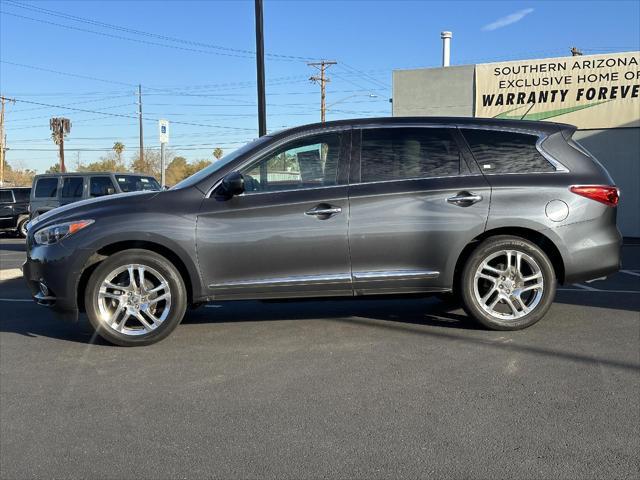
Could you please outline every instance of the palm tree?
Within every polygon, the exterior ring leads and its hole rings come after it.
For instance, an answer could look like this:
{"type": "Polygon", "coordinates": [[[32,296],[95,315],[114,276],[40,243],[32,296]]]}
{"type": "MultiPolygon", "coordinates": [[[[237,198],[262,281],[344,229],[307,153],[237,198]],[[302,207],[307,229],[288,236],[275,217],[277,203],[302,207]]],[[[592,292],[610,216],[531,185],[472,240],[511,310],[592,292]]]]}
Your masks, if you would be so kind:
{"type": "Polygon", "coordinates": [[[223,151],[220,147],[216,147],[213,152],[213,155],[217,161],[218,160],[223,157],[223,151]]]}
{"type": "Polygon", "coordinates": [[[60,166],[60,170],[62,173],[66,172],[64,161],[64,139],[66,135],[70,133],[71,127],[71,122],[69,119],[61,117],[54,117],[50,119],[50,128],[52,132],[52,138],[55,144],[59,146],[60,166]]]}
{"type": "Polygon", "coordinates": [[[124,144],[120,142],[115,142],[112,148],[114,151],[117,157],[118,162],[122,161],[121,160],[121,155],[125,148],[124,144]]]}

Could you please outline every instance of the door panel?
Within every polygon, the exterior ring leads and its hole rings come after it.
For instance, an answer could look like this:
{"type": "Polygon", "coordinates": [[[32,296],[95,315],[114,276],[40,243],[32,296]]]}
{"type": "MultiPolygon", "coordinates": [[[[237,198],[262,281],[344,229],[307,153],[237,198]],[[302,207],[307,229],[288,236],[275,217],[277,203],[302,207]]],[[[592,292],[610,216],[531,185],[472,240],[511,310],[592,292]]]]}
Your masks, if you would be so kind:
{"type": "Polygon", "coordinates": [[[245,183],[245,193],[228,199],[216,194],[204,200],[197,224],[197,240],[198,258],[204,283],[215,298],[268,298],[306,296],[352,295],[348,240],[348,224],[349,210],[346,180],[350,143],[349,131],[321,133],[295,139],[240,168],[245,183]]]}
{"type": "Polygon", "coordinates": [[[238,196],[226,201],[213,198],[205,199],[197,224],[198,259],[204,282],[214,298],[269,298],[303,296],[352,295],[347,234],[348,206],[346,185],[290,192],[277,192],[238,196]],[[343,209],[340,213],[328,216],[304,214],[312,209],[327,206],[343,209]]]}
{"type": "Polygon", "coordinates": [[[470,240],[484,231],[490,203],[490,188],[482,175],[352,185],[350,191],[350,239],[352,267],[356,294],[403,292],[415,292],[450,288],[453,268],[457,255],[470,240]],[[481,196],[482,200],[474,204],[461,206],[446,201],[461,192],[468,192],[481,196]]]}
{"type": "Polygon", "coordinates": [[[359,164],[359,168],[351,168],[349,239],[355,294],[394,293],[405,293],[443,290],[451,287],[454,267],[459,254],[470,240],[484,231],[488,216],[491,190],[485,178],[466,162],[466,151],[455,128],[436,126],[389,128],[361,132],[353,135],[353,163],[359,164]]]}

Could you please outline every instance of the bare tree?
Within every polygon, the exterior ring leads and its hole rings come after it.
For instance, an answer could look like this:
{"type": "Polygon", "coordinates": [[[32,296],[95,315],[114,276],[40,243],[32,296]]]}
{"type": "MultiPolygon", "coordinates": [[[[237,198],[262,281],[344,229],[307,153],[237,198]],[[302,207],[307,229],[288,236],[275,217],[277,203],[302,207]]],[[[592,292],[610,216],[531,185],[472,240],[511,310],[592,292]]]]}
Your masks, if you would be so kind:
{"type": "Polygon", "coordinates": [[[63,174],[66,171],[64,161],[64,138],[70,133],[71,127],[71,122],[69,119],[61,117],[54,117],[50,119],[50,128],[52,132],[52,138],[55,144],[59,146],[60,166],[60,170],[63,174]]]}

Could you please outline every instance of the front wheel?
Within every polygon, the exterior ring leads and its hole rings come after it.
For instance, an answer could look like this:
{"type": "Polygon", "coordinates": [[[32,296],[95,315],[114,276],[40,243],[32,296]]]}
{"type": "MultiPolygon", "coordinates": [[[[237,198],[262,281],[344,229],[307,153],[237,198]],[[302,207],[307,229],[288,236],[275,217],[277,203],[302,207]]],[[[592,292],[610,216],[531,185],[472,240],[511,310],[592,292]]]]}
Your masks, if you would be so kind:
{"type": "Polygon", "coordinates": [[[97,267],[89,279],[85,294],[85,305],[88,317],[92,325],[100,336],[111,343],[122,346],[148,345],[160,341],[170,334],[182,320],[187,306],[187,296],[183,280],[174,265],[162,256],[150,251],[138,249],[131,249],[111,255],[97,267]]]}
{"type": "Polygon", "coordinates": [[[528,327],[541,319],[549,309],[555,296],[556,282],[554,269],[546,254],[536,245],[521,238],[509,236],[496,236],[483,241],[471,255],[464,268],[461,279],[461,289],[463,305],[467,313],[486,327],[496,330],[516,330],[528,327]]]}

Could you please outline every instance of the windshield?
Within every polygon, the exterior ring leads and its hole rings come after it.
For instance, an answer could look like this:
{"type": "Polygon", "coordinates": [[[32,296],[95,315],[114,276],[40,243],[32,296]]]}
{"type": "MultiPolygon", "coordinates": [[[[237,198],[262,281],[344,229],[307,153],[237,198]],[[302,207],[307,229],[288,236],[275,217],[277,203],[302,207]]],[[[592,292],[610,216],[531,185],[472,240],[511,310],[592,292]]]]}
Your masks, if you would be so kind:
{"type": "Polygon", "coordinates": [[[171,190],[186,188],[195,185],[204,179],[213,174],[249,151],[259,148],[263,144],[267,142],[270,138],[269,136],[263,136],[251,142],[232,152],[208,166],[173,186],[171,190]]]}
{"type": "Polygon", "coordinates": [[[147,191],[158,191],[161,189],[159,184],[155,178],[148,176],[126,175],[115,175],[116,180],[122,192],[147,191]]]}

